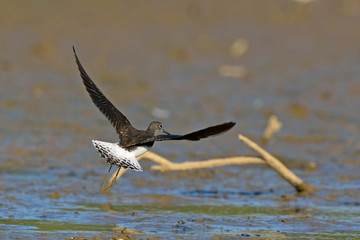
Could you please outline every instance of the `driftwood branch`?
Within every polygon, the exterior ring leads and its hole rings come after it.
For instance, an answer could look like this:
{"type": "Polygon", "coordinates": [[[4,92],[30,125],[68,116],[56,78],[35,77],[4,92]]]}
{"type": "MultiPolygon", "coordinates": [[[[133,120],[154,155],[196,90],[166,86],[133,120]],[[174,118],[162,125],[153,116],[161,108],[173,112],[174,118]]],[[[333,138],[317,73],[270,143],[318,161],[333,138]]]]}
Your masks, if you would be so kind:
{"type": "MultiPolygon", "coordinates": [[[[316,189],[305,182],[287,168],[284,164],[248,138],[242,135],[238,135],[238,138],[252,149],[261,155],[262,158],[242,156],[226,158],[219,158],[201,161],[176,163],[172,162],[165,158],[159,155],[149,151],[138,158],[137,160],[145,159],[149,159],[159,164],[151,167],[152,170],[165,171],[180,171],[196,169],[218,167],[229,165],[261,164],[267,164],[280,174],[280,176],[291,184],[298,192],[307,193],[314,191],[316,189]]],[[[272,134],[281,128],[281,122],[278,121],[276,117],[272,116],[269,120],[268,128],[265,132],[264,136],[267,136],[265,140],[269,140],[272,134]]],[[[118,174],[114,173],[107,184],[101,191],[108,192],[114,182],[116,182],[126,171],[126,169],[121,169],[118,174]]]]}
{"type": "MultiPolygon", "coordinates": [[[[219,167],[229,165],[263,164],[267,164],[280,174],[279,175],[287,181],[299,192],[311,192],[316,189],[309,185],[298,177],[292,172],[283,164],[277,159],[251,140],[242,135],[240,135],[237,137],[252,149],[260,154],[263,158],[251,157],[240,157],[222,158],[191,162],[174,163],[163,157],[150,151],[138,158],[138,160],[145,159],[149,159],[159,164],[151,167],[152,170],[165,171],[180,171],[196,169],[205,168],[219,167]]],[[[112,184],[120,178],[126,171],[126,169],[121,169],[117,176],[116,176],[115,172],[107,184],[102,191],[106,192],[110,189],[112,184]]]]}

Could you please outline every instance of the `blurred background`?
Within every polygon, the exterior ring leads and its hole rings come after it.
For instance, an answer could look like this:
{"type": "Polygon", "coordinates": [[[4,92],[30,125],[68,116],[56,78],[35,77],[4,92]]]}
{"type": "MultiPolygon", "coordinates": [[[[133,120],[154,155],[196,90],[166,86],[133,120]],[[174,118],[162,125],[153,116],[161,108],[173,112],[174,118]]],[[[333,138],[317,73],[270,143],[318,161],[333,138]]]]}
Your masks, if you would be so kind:
{"type": "Polygon", "coordinates": [[[139,235],[129,235],[134,239],[159,236],[167,238],[204,239],[224,237],[237,239],[241,237],[264,238],[323,238],[354,237],[359,234],[360,138],[359,113],[360,101],[360,0],[203,1],[0,1],[0,235],[6,238],[20,237],[47,238],[52,236],[67,237],[107,238],[120,235],[123,226],[141,231],[139,235]],[[160,120],[168,132],[179,134],[226,121],[234,121],[238,124],[227,134],[197,142],[157,143],[152,150],[176,162],[193,161],[242,155],[257,156],[236,138],[239,132],[259,142],[270,115],[275,114],[284,126],[265,147],[308,183],[320,189],[313,195],[301,197],[270,168],[262,166],[227,167],[183,172],[156,172],[150,170],[151,161],[141,161],[144,172],[127,172],[113,187],[110,194],[100,194],[99,185],[108,168],[91,144],[91,139],[116,142],[118,138],[113,128],[92,103],[83,86],[74,60],[72,45],[76,48],[80,60],[90,76],[107,97],[126,115],[136,128],[145,129],[151,120],[160,120]]]}

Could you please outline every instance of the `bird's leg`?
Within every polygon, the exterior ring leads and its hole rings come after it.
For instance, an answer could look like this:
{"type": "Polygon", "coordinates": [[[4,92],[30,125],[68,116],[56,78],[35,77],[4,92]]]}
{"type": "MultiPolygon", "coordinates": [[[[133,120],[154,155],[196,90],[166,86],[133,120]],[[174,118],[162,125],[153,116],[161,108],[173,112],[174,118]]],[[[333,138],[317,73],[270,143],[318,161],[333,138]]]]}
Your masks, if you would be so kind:
{"type": "Polygon", "coordinates": [[[109,169],[107,173],[104,177],[101,183],[100,187],[102,187],[105,181],[108,177],[111,169],[112,168],[112,164],[111,164],[109,169]]]}
{"type": "Polygon", "coordinates": [[[109,184],[105,187],[107,189],[103,189],[106,191],[109,190],[116,181],[117,179],[117,177],[120,171],[121,167],[119,167],[114,177],[109,184]]]}

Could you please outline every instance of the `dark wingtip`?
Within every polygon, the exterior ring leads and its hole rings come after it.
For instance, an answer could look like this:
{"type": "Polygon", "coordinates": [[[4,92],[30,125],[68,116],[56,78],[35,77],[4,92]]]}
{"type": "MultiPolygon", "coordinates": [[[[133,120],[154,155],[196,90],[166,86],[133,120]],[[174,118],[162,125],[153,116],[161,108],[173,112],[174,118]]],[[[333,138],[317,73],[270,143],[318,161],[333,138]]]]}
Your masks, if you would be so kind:
{"type": "Polygon", "coordinates": [[[82,76],[82,74],[86,74],[85,71],[82,66],[78,57],[74,46],[72,46],[73,51],[76,63],[81,74],[82,76]]]}
{"type": "Polygon", "coordinates": [[[77,55],[74,45],[72,47],[75,58],[77,61],[78,62],[79,61],[77,55]]]}
{"type": "Polygon", "coordinates": [[[228,129],[230,129],[236,125],[236,122],[231,122],[233,121],[225,123],[223,125],[228,127],[228,129]]]}

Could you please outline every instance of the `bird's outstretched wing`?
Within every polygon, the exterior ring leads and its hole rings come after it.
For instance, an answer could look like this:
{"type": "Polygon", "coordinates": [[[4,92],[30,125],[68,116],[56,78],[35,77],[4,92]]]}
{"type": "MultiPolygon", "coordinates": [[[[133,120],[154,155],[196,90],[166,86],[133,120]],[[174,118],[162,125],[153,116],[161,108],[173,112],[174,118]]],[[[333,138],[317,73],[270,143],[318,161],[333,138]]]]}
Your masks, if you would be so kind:
{"type": "MultiPolygon", "coordinates": [[[[136,145],[139,145],[144,144],[150,142],[158,141],[175,140],[181,140],[198,141],[198,140],[223,133],[231,129],[236,123],[234,122],[229,122],[225,123],[213,126],[203,129],[190,133],[183,135],[174,135],[170,134],[166,135],[159,135],[151,137],[145,137],[141,139],[137,139],[136,141],[136,145]]],[[[124,147],[131,147],[131,145],[124,145],[124,147]]]]}
{"type": "Polygon", "coordinates": [[[100,112],[104,114],[116,130],[119,135],[121,141],[122,137],[122,132],[128,128],[132,128],[132,127],[129,121],[104,95],[90,78],[81,64],[78,58],[74,46],[73,50],[77,65],[82,79],[87,91],[89,94],[93,102],[97,107],[100,111],[100,112]]]}

